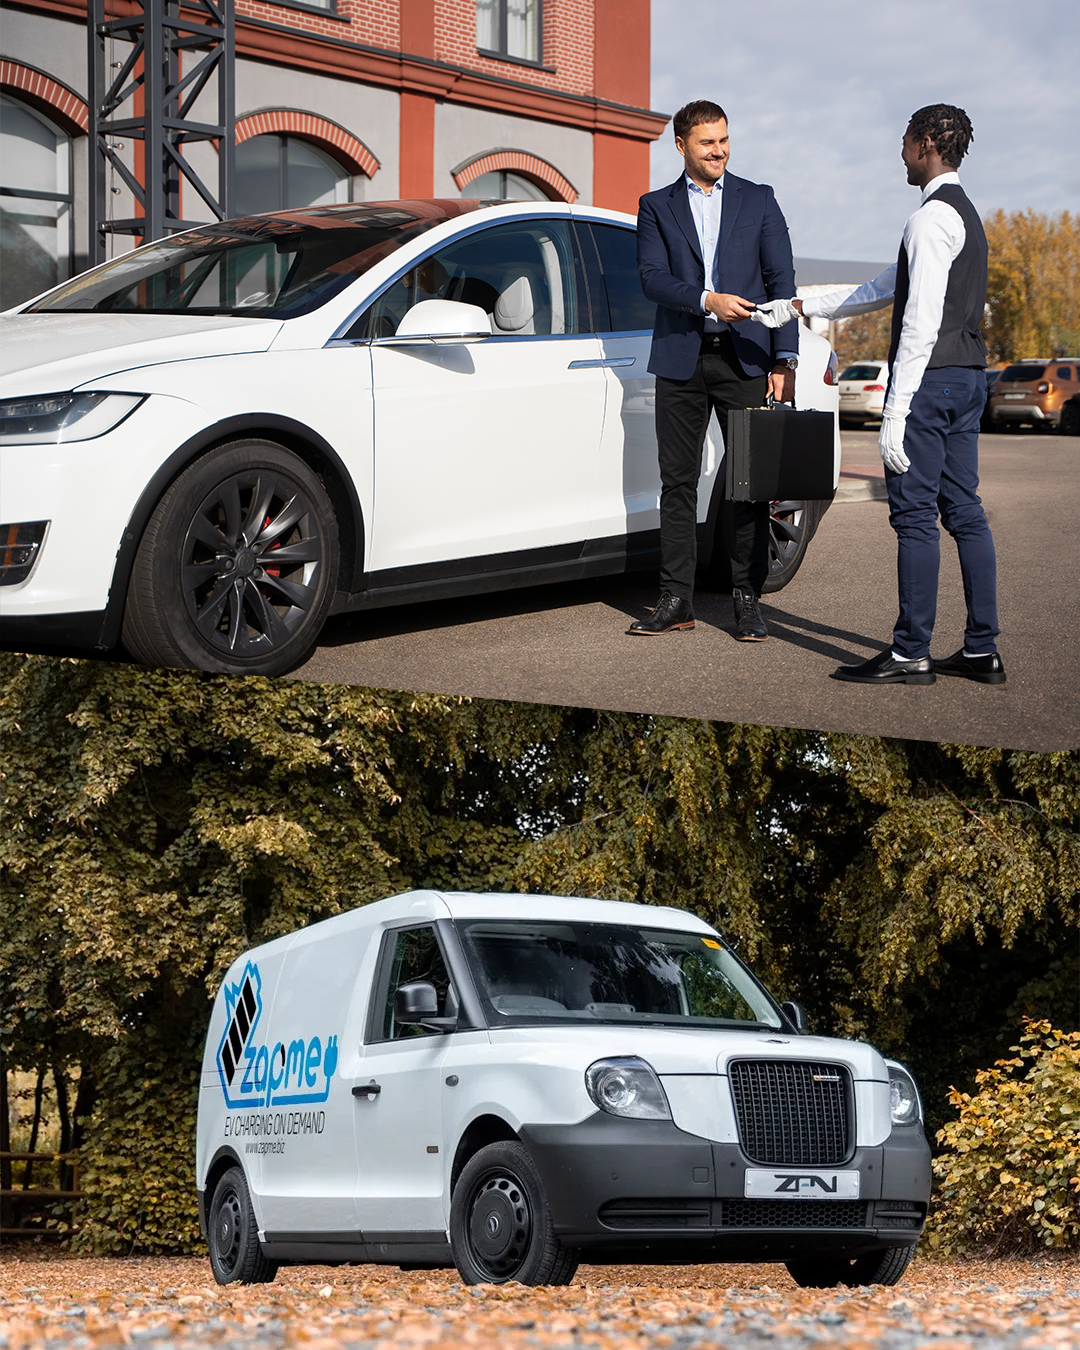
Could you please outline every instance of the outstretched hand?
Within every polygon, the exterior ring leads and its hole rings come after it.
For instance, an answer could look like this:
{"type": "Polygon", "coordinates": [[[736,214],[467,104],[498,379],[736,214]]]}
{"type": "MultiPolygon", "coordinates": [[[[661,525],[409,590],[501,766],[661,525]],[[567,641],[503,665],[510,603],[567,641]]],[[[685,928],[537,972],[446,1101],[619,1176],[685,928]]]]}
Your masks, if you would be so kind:
{"type": "Polygon", "coordinates": [[[728,322],[736,322],[753,317],[753,303],[733,294],[710,292],[707,297],[705,303],[707,311],[728,322]]]}
{"type": "Polygon", "coordinates": [[[758,306],[749,316],[752,321],[758,322],[771,329],[778,328],[798,317],[799,312],[794,306],[793,300],[777,299],[758,306]]]}

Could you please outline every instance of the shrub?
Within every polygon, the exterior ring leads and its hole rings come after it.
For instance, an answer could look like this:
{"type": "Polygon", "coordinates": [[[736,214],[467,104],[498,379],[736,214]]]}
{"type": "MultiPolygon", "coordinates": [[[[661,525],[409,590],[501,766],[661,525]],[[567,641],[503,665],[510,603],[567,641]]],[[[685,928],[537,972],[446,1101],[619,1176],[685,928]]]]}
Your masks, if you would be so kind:
{"type": "Polygon", "coordinates": [[[949,1099],[960,1115],[937,1132],[943,1151],[933,1164],[939,1183],[937,1207],[929,1226],[929,1242],[942,1252],[953,1253],[979,1246],[999,1252],[1031,1251],[1041,1246],[1063,1249],[1080,1249],[1080,1033],[1056,1031],[1049,1022],[1026,1019],[1020,1045],[1011,1047],[1014,1055],[977,1074],[978,1091],[971,1094],[952,1089],[949,1099]]]}

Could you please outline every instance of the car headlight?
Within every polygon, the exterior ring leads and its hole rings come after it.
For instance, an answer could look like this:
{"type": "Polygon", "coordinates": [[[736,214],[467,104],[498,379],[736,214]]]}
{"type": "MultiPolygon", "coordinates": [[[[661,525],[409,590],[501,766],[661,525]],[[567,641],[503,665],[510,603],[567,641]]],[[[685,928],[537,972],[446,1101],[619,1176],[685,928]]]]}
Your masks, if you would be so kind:
{"type": "Polygon", "coordinates": [[[671,1112],[663,1088],[654,1070],[642,1059],[635,1057],[617,1057],[597,1061],[587,1069],[585,1076],[588,1095],[602,1111],[618,1116],[642,1119],[671,1119],[671,1112]]]}
{"type": "Polygon", "coordinates": [[[890,1061],[887,1064],[889,1076],[890,1113],[893,1124],[903,1125],[916,1123],[922,1120],[921,1103],[916,1085],[910,1073],[897,1063],[890,1061]]]}
{"type": "Polygon", "coordinates": [[[96,438],[110,431],[128,416],[147,396],[140,394],[95,392],[79,393],[68,392],[16,399],[0,400],[0,445],[53,444],[82,441],[96,438]]]}

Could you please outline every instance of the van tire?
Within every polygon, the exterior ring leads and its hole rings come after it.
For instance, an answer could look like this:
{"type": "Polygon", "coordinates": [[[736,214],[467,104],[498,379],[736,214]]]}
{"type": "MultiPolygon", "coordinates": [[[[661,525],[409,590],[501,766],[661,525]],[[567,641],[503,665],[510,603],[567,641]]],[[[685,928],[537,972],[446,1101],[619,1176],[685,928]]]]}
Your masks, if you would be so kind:
{"type": "Polygon", "coordinates": [[[450,1217],[450,1240],[454,1261],[465,1284],[518,1282],[530,1286],[570,1284],[578,1267],[578,1252],[564,1247],[555,1233],[550,1211],[538,1173],[527,1150],[517,1141],[498,1141],[479,1150],[463,1167],[453,1193],[450,1217]]]}
{"type": "Polygon", "coordinates": [[[257,1225],[243,1171],[239,1166],[231,1168],[223,1174],[214,1190],[210,1205],[207,1232],[211,1268],[218,1284],[241,1283],[251,1284],[271,1282],[275,1277],[279,1266],[263,1254],[258,1237],[257,1225]]]}
{"type": "Polygon", "coordinates": [[[812,1257],[785,1262],[790,1277],[799,1285],[806,1288],[824,1288],[840,1286],[857,1287],[879,1284],[888,1286],[898,1284],[913,1257],[915,1247],[908,1245],[860,1255],[853,1258],[842,1256],[812,1257]]]}

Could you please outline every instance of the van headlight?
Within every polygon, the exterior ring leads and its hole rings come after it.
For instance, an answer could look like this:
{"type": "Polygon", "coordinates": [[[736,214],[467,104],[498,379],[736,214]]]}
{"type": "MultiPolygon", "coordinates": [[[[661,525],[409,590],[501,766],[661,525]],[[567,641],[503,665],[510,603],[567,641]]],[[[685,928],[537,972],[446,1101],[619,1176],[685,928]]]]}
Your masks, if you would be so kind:
{"type": "Polygon", "coordinates": [[[140,394],[97,392],[76,393],[66,392],[25,398],[0,400],[0,445],[53,444],[83,441],[98,437],[112,430],[143,402],[147,395],[140,394]]]}
{"type": "Polygon", "coordinates": [[[892,1061],[887,1061],[889,1080],[890,1112],[893,1123],[899,1125],[913,1124],[922,1121],[921,1103],[914,1079],[902,1065],[892,1061]]]}
{"type": "Polygon", "coordinates": [[[671,1119],[671,1111],[661,1083],[651,1066],[638,1057],[615,1057],[597,1061],[588,1068],[585,1075],[586,1087],[591,1100],[602,1110],[613,1115],[641,1119],[671,1119]]]}

